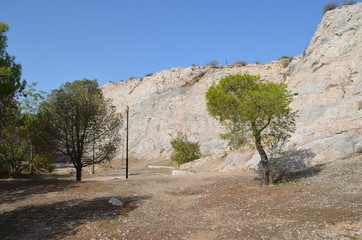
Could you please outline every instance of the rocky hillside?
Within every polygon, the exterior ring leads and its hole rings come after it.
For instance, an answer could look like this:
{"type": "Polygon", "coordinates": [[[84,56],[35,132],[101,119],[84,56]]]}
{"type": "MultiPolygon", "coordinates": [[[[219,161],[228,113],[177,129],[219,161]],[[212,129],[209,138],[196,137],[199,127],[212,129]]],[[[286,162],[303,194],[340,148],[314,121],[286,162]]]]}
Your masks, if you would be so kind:
{"type": "Polygon", "coordinates": [[[258,161],[258,155],[252,150],[237,152],[229,150],[225,141],[221,140],[218,135],[222,130],[220,124],[208,115],[205,105],[205,93],[209,86],[226,75],[247,72],[260,75],[264,81],[286,82],[295,96],[292,107],[299,110],[299,117],[297,123],[297,129],[288,145],[294,152],[287,157],[292,165],[316,164],[333,160],[358,152],[362,152],[362,2],[354,5],[341,7],[326,13],[307,49],[303,54],[294,58],[287,68],[280,60],[260,65],[252,64],[244,66],[229,65],[214,67],[199,66],[186,68],[175,68],[159,72],[153,75],[124,82],[107,83],[101,87],[106,97],[111,98],[119,111],[123,112],[127,104],[130,108],[130,144],[131,156],[140,159],[168,159],[172,153],[170,141],[179,132],[185,133],[191,141],[199,141],[204,158],[189,166],[195,170],[202,165],[211,164],[213,169],[224,169],[248,167],[255,167],[258,161]]]}

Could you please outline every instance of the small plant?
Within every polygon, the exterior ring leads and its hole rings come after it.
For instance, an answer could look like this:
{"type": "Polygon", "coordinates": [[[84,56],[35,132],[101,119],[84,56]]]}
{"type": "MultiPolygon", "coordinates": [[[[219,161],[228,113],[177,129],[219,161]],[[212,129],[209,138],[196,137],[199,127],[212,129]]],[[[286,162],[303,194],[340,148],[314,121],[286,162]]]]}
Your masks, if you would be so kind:
{"type": "Polygon", "coordinates": [[[351,5],[356,4],[356,1],[352,0],[343,0],[343,5],[351,5]]]}
{"type": "Polygon", "coordinates": [[[327,13],[326,12],[337,8],[339,5],[337,2],[331,2],[327,3],[325,6],[324,4],[323,10],[323,14],[327,13]]]}
{"type": "Polygon", "coordinates": [[[288,66],[289,64],[293,59],[293,57],[291,56],[281,56],[278,60],[278,61],[282,61],[283,65],[284,68],[288,66]]]}
{"type": "Polygon", "coordinates": [[[133,80],[138,78],[137,77],[129,77],[129,80],[133,80]]]}
{"type": "Polygon", "coordinates": [[[48,172],[50,173],[54,171],[55,170],[55,166],[52,164],[45,158],[38,155],[35,155],[34,160],[34,169],[38,172],[48,172]]]}
{"type": "Polygon", "coordinates": [[[153,76],[153,73],[149,73],[145,75],[146,77],[153,76]]]}
{"type": "Polygon", "coordinates": [[[176,152],[176,154],[172,159],[176,161],[179,165],[195,160],[201,157],[202,156],[200,150],[200,144],[197,142],[190,142],[185,135],[178,133],[176,138],[174,139],[170,142],[172,147],[176,152]]]}
{"type": "Polygon", "coordinates": [[[212,60],[214,61],[211,61],[205,64],[205,66],[215,67],[219,65],[217,64],[220,63],[216,60],[212,60]]]}
{"type": "Polygon", "coordinates": [[[235,62],[234,65],[241,66],[246,66],[247,64],[247,62],[239,60],[235,62]]]}
{"type": "Polygon", "coordinates": [[[289,59],[291,57],[287,56],[282,56],[277,60],[279,61],[285,59],[289,59]]]}
{"type": "Polygon", "coordinates": [[[260,61],[255,61],[254,64],[259,65],[260,63],[260,61]]]}
{"type": "Polygon", "coordinates": [[[194,63],[190,65],[192,66],[193,67],[199,66],[198,65],[194,63]]]}

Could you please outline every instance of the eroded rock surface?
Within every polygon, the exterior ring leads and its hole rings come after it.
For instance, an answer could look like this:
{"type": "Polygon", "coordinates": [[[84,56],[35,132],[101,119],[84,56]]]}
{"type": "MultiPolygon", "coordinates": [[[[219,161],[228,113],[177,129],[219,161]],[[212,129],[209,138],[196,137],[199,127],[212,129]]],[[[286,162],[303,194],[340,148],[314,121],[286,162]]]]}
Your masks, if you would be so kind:
{"type": "Polygon", "coordinates": [[[227,150],[227,143],[219,138],[222,128],[218,122],[208,115],[205,104],[205,91],[215,82],[226,75],[247,72],[260,75],[262,80],[287,83],[290,89],[295,95],[292,107],[299,110],[296,133],[295,131],[288,146],[296,151],[288,159],[292,162],[298,159],[297,166],[316,164],[344,157],[361,151],[362,131],[362,2],[351,6],[345,6],[326,13],[307,49],[302,55],[294,58],[287,68],[283,68],[283,63],[277,61],[260,65],[204,67],[175,68],[159,72],[151,76],[124,82],[108,83],[101,87],[106,97],[111,98],[121,113],[128,104],[130,108],[130,147],[132,156],[140,159],[169,158],[172,153],[170,141],[179,132],[185,133],[191,141],[200,141],[202,152],[206,158],[195,162],[196,166],[189,163],[188,168],[197,168],[211,161],[214,168],[227,170],[238,168],[255,167],[259,160],[258,155],[250,150],[239,152],[227,150]],[[297,152],[304,153],[297,157],[297,152]]]}

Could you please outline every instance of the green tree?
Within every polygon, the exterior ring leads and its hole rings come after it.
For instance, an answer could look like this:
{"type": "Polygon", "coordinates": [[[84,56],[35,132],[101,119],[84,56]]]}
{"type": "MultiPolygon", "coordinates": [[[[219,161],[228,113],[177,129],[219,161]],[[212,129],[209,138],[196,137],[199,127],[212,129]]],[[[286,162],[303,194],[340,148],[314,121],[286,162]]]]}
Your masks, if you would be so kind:
{"type": "Polygon", "coordinates": [[[197,142],[191,142],[187,139],[186,135],[181,135],[183,134],[178,133],[177,137],[170,142],[173,149],[175,150],[176,154],[173,158],[179,165],[195,160],[201,157],[200,146],[201,145],[197,142]]]}
{"type": "Polygon", "coordinates": [[[34,127],[34,123],[36,119],[37,106],[43,97],[43,93],[35,90],[35,83],[28,86],[28,87],[24,92],[24,97],[17,101],[13,100],[16,105],[13,107],[6,107],[6,123],[2,130],[2,135],[0,139],[0,162],[8,171],[10,176],[14,177],[27,167],[29,164],[31,173],[38,171],[51,171],[53,168],[37,148],[35,141],[35,137],[37,134],[34,127]]]}
{"type": "Polygon", "coordinates": [[[39,111],[37,124],[41,130],[41,138],[45,144],[58,153],[69,157],[76,170],[76,180],[81,181],[82,168],[88,165],[102,162],[106,160],[110,160],[114,155],[120,139],[118,132],[122,124],[120,116],[115,113],[115,108],[109,100],[105,100],[96,80],[83,79],[72,82],[67,82],[58,89],[52,91],[45,102],[41,104],[39,111]]]}
{"type": "Polygon", "coordinates": [[[41,102],[45,100],[46,93],[35,88],[38,83],[34,82],[26,87],[23,91],[24,95],[19,102],[20,109],[22,113],[22,118],[25,124],[27,132],[26,136],[30,145],[30,157],[28,160],[30,173],[41,172],[48,171],[49,172],[53,171],[54,167],[49,161],[51,155],[45,151],[41,151],[41,146],[38,145],[42,142],[37,141],[37,137],[38,133],[36,127],[37,115],[39,107],[41,102]]]}
{"type": "Polygon", "coordinates": [[[25,86],[26,82],[21,80],[21,65],[15,62],[15,57],[11,56],[6,52],[7,42],[7,38],[6,33],[9,29],[9,25],[0,21],[0,139],[2,136],[2,130],[5,126],[8,121],[9,115],[10,114],[14,113],[14,109],[17,108],[17,104],[15,100],[16,96],[21,93],[25,86]]]}
{"type": "Polygon", "coordinates": [[[2,135],[0,139],[0,162],[2,166],[5,166],[9,173],[9,177],[14,177],[22,171],[26,167],[23,163],[29,159],[30,148],[30,144],[29,140],[27,136],[27,128],[25,123],[21,116],[19,109],[15,108],[7,109],[8,113],[7,120],[7,124],[3,127],[2,131],[2,135]]]}
{"type": "Polygon", "coordinates": [[[261,82],[259,76],[245,74],[230,75],[221,79],[219,84],[211,86],[206,93],[206,99],[207,109],[210,114],[221,122],[226,129],[226,133],[222,134],[221,137],[228,140],[230,145],[237,147],[248,144],[256,148],[261,158],[260,164],[262,172],[262,184],[268,185],[270,182],[270,166],[267,152],[272,153],[279,152],[284,144],[291,135],[288,133],[295,131],[295,120],[297,112],[292,110],[289,105],[292,101],[292,95],[287,89],[286,85],[281,83],[261,82]]]}
{"type": "Polygon", "coordinates": [[[5,35],[9,28],[8,24],[0,22],[0,100],[5,98],[12,97],[17,93],[21,92],[24,89],[26,82],[21,80],[21,65],[15,62],[15,57],[11,56],[6,52],[7,42],[7,36],[5,35]]]}

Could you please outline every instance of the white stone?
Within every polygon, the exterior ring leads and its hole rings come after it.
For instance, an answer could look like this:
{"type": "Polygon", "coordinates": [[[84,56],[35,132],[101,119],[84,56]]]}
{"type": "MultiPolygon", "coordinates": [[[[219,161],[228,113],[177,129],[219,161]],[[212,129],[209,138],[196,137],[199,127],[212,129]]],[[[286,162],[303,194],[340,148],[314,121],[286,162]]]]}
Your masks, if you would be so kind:
{"type": "Polygon", "coordinates": [[[115,198],[111,198],[108,203],[113,204],[111,205],[123,207],[124,203],[121,201],[115,198]]]}
{"type": "Polygon", "coordinates": [[[193,173],[185,171],[177,170],[172,170],[172,175],[186,175],[191,174],[193,173]]]}

